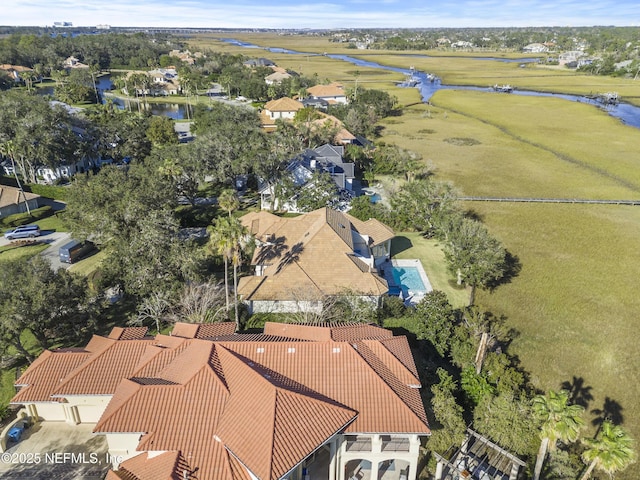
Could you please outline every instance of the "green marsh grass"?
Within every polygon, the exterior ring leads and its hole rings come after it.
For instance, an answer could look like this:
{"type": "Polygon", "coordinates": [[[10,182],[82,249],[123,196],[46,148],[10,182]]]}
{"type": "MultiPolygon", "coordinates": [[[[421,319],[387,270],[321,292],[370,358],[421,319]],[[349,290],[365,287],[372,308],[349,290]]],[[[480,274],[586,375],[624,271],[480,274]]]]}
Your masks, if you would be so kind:
{"type": "MultiPolygon", "coordinates": [[[[496,203],[465,202],[465,207],[479,215],[488,227],[521,262],[523,271],[510,282],[491,292],[479,292],[477,300],[484,309],[506,315],[508,324],[520,332],[510,348],[530,373],[532,382],[538,389],[559,389],[564,382],[582,379],[592,397],[585,418],[590,427],[594,409],[601,409],[606,398],[620,404],[625,427],[640,441],[640,355],[637,345],[640,304],[638,269],[640,262],[640,207],[602,205],[496,203]]],[[[417,90],[395,88],[399,76],[359,76],[364,80],[397,96],[405,109],[384,130],[381,140],[420,153],[425,162],[433,166],[437,179],[451,181],[464,195],[612,199],[640,199],[639,130],[624,125],[594,107],[556,99],[499,94],[487,92],[439,91],[428,105],[422,104],[417,90]],[[474,138],[479,144],[462,146],[445,142],[445,138],[474,138]]],[[[279,46],[296,50],[346,54],[388,65],[415,68],[438,75],[447,84],[488,86],[508,83],[519,89],[581,94],[617,91],[623,99],[640,105],[640,80],[583,75],[563,69],[473,60],[442,52],[410,52],[430,55],[422,58],[395,52],[349,50],[322,37],[262,35],[237,37],[264,46],[279,46]]],[[[302,63],[304,75],[314,74],[345,82],[353,81],[353,65],[320,57],[277,56],[267,52],[225,46],[226,51],[251,56],[264,56],[295,70],[302,63]]],[[[630,469],[617,477],[629,480],[636,477],[630,469]]],[[[422,259],[422,254],[406,251],[422,259]]]]}

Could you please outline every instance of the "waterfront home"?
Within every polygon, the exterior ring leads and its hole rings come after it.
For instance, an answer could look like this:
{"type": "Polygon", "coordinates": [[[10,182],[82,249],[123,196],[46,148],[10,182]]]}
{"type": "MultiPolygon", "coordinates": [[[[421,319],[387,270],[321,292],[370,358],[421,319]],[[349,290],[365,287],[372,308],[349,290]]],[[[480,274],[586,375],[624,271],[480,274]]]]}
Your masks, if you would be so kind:
{"type": "Polygon", "coordinates": [[[241,277],[238,287],[238,293],[250,312],[298,312],[303,311],[322,312],[323,302],[327,297],[346,296],[357,298],[375,307],[379,306],[382,298],[388,291],[388,283],[378,273],[378,268],[389,259],[391,240],[396,234],[388,227],[374,218],[364,222],[344,213],[326,207],[292,218],[279,217],[265,211],[247,213],[240,219],[256,240],[256,249],[251,263],[254,269],[254,275],[241,277]]]}

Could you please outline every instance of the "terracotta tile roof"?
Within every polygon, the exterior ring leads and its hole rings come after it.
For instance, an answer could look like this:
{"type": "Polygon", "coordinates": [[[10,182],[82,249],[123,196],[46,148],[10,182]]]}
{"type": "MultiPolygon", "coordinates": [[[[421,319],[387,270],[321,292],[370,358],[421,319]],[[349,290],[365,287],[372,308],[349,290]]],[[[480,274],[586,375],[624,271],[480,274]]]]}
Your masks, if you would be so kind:
{"type": "Polygon", "coordinates": [[[108,338],[118,340],[127,340],[140,339],[144,338],[148,330],[148,327],[114,327],[108,337],[108,338]]]}
{"type": "Polygon", "coordinates": [[[208,324],[193,324],[180,322],[176,322],[172,331],[171,335],[186,338],[211,338],[223,335],[229,335],[235,333],[236,327],[235,322],[223,322],[208,324]]]}
{"type": "MultiPolygon", "coordinates": [[[[336,433],[402,433],[429,434],[426,416],[414,378],[415,369],[406,339],[374,325],[357,324],[319,325],[287,325],[267,323],[263,335],[251,335],[241,341],[242,334],[230,335],[223,341],[160,335],[153,340],[116,340],[95,336],[84,351],[44,353],[21,378],[39,377],[58,371],[58,360],[78,356],[79,368],[73,369],[73,361],[66,368],[74,370],[68,375],[70,380],[86,374],[89,368],[100,364],[102,377],[121,376],[112,398],[95,428],[95,433],[137,433],[141,435],[137,449],[142,452],[165,452],[159,455],[143,453],[124,462],[117,474],[110,473],[108,479],[149,480],[178,478],[185,468],[198,469],[198,480],[249,480],[248,470],[257,478],[275,480],[284,476],[336,433]]],[[[78,384],[87,387],[85,394],[95,393],[95,384],[85,380],[78,384]]]]}
{"type": "Polygon", "coordinates": [[[264,105],[264,109],[273,112],[296,112],[305,107],[302,103],[298,101],[288,97],[283,97],[278,99],[269,101],[264,105]]]}
{"type": "MultiPolygon", "coordinates": [[[[356,289],[357,293],[378,296],[388,292],[387,282],[375,272],[350,259],[355,253],[351,217],[329,208],[322,208],[294,218],[279,218],[267,212],[250,213],[240,219],[262,244],[255,251],[252,264],[265,266],[262,276],[256,278],[242,277],[238,290],[244,300],[295,300],[297,295],[302,299],[319,299],[326,295],[335,295],[356,289]]],[[[359,227],[364,234],[375,233],[373,228],[364,228],[373,224],[360,222],[359,227]]]]}
{"type": "Polygon", "coordinates": [[[391,369],[386,366],[383,359],[379,359],[364,344],[322,341],[297,343],[282,342],[265,344],[246,342],[225,342],[221,345],[266,368],[274,371],[298,384],[303,385],[308,389],[349,407],[358,412],[358,418],[346,428],[346,432],[372,433],[377,432],[407,432],[427,435],[429,431],[424,409],[418,389],[405,385],[393,375],[391,369]]]}
{"type": "Polygon", "coordinates": [[[51,398],[51,393],[59,386],[63,379],[91,356],[91,353],[84,351],[70,351],[62,350],[53,352],[46,349],[16,381],[16,386],[22,386],[21,390],[12,398],[12,403],[18,404],[26,402],[42,402],[61,401],[61,399],[51,398]]]}
{"type": "Polygon", "coordinates": [[[311,95],[317,98],[330,97],[342,96],[346,96],[344,88],[341,84],[335,82],[328,85],[316,85],[307,89],[307,92],[311,95]]]}
{"type": "MultiPolygon", "coordinates": [[[[407,338],[404,336],[395,336],[390,338],[381,340],[378,345],[374,344],[369,345],[371,349],[378,353],[382,346],[406,369],[411,377],[406,379],[406,383],[410,383],[411,381],[415,381],[415,384],[420,384],[419,376],[407,338]]],[[[402,379],[404,374],[401,370],[393,370],[397,377],[402,379]]],[[[393,364],[389,360],[388,364],[393,364]]]]}
{"type": "MultiPolygon", "coordinates": [[[[222,363],[229,382],[230,395],[217,435],[231,452],[258,478],[275,480],[280,478],[355,418],[357,413],[330,400],[319,399],[291,389],[289,379],[281,381],[275,372],[270,372],[248,359],[229,352],[221,354],[222,363]],[[245,415],[250,410],[253,415],[245,415]]],[[[247,344],[252,350],[256,350],[255,344],[247,344]]]]}
{"type": "Polygon", "coordinates": [[[148,346],[152,346],[155,341],[151,338],[139,340],[118,340],[103,338],[99,341],[94,338],[88,347],[101,343],[100,347],[84,362],[68,374],[53,392],[52,394],[57,397],[68,395],[86,394],[105,395],[113,394],[120,381],[134,373],[136,364],[143,357],[148,346]]]}
{"type": "Polygon", "coordinates": [[[297,339],[315,341],[340,341],[353,342],[368,339],[390,339],[394,338],[392,332],[388,330],[374,325],[361,323],[310,324],[283,323],[273,322],[266,322],[264,328],[265,335],[270,335],[292,339],[297,339]]]}
{"type": "Polygon", "coordinates": [[[192,470],[180,452],[176,451],[170,451],[156,455],[152,455],[146,452],[140,454],[125,461],[121,464],[117,473],[112,471],[106,478],[112,478],[115,480],[141,480],[146,479],[169,480],[180,480],[184,479],[183,472],[190,472],[192,470]]]}

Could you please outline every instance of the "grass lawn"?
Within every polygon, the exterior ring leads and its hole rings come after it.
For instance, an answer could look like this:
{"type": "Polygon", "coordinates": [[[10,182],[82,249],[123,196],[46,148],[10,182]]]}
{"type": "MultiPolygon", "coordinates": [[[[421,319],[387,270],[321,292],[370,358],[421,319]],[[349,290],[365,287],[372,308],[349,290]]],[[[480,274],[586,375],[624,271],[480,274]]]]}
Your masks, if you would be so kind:
{"type": "MultiPolygon", "coordinates": [[[[590,427],[594,409],[601,409],[606,400],[618,405],[627,429],[640,442],[640,355],[636,346],[640,306],[638,270],[640,263],[640,208],[613,205],[468,203],[463,206],[477,214],[523,266],[518,276],[492,293],[478,291],[477,303],[497,315],[506,315],[508,324],[520,333],[509,348],[531,375],[532,384],[541,389],[560,388],[565,381],[575,385],[583,380],[588,404],[586,419],[590,427]]],[[[359,76],[401,98],[402,115],[385,119],[382,140],[419,153],[434,170],[437,179],[451,181],[464,195],[612,199],[640,199],[639,129],[626,126],[593,106],[551,98],[496,94],[487,92],[441,90],[434,95],[430,105],[421,104],[417,90],[394,88],[392,76],[359,76]]],[[[566,70],[466,59],[434,52],[422,57],[393,52],[347,50],[322,38],[273,36],[248,34],[240,38],[260,45],[279,46],[299,51],[342,53],[381,63],[405,68],[409,66],[441,76],[443,83],[486,86],[506,83],[525,89],[584,94],[617,91],[623,99],[640,105],[640,82],[625,79],[582,75],[566,70]]],[[[264,56],[295,70],[300,65],[307,76],[312,69],[332,79],[346,82],[353,78],[353,65],[322,57],[280,56],[225,45],[220,48],[250,56],[264,56]]],[[[421,259],[434,287],[444,290],[450,278],[438,262],[435,243],[429,246],[410,234],[399,234],[410,246],[398,255],[421,259]]],[[[637,477],[630,469],[616,478],[630,479],[637,477]]]]}
{"type": "Polygon", "coordinates": [[[7,245],[0,248],[0,264],[5,261],[12,261],[20,259],[28,259],[38,254],[48,248],[47,244],[41,243],[43,244],[38,244],[21,246],[7,245]]]}
{"type": "Polygon", "coordinates": [[[434,239],[426,239],[418,233],[414,232],[399,232],[393,240],[391,252],[393,258],[402,259],[412,259],[416,258],[420,260],[424,268],[428,278],[433,288],[445,292],[451,304],[456,308],[468,305],[469,293],[467,289],[458,287],[447,270],[442,249],[440,243],[434,239]]]}
{"type": "Polygon", "coordinates": [[[67,226],[63,223],[63,214],[59,214],[57,215],[53,215],[49,217],[39,220],[36,222],[42,231],[43,230],[59,232],[64,232],[69,230],[67,226]]]}
{"type": "Polygon", "coordinates": [[[88,257],[82,259],[73,264],[69,267],[69,271],[79,275],[88,276],[97,270],[107,254],[106,251],[102,250],[88,257]]]}

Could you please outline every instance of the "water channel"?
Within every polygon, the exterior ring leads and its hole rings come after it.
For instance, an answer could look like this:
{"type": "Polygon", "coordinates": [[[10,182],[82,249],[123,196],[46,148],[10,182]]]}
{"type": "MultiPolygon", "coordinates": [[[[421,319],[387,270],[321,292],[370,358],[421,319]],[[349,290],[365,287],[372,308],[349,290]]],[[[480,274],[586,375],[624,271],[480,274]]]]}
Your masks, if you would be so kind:
{"type": "MultiPolygon", "coordinates": [[[[455,90],[469,90],[490,92],[494,94],[501,94],[488,87],[445,85],[439,79],[432,74],[396,67],[386,66],[373,62],[339,54],[325,54],[327,57],[348,62],[360,67],[376,68],[400,73],[415,81],[415,88],[419,88],[423,102],[428,102],[435,92],[442,89],[455,90]]],[[[635,106],[624,102],[620,102],[616,104],[604,105],[599,101],[593,98],[577,95],[513,89],[510,94],[533,96],[559,98],[572,101],[590,104],[602,109],[611,115],[621,120],[624,124],[635,127],[640,129],[640,107],[635,106]]],[[[253,49],[262,49],[274,53],[280,53],[296,55],[317,56],[321,54],[300,52],[281,48],[262,47],[232,39],[226,38],[220,40],[236,45],[253,49]]],[[[537,58],[530,58],[508,59],[493,57],[464,57],[473,58],[482,61],[495,61],[510,62],[522,64],[537,61],[537,58]]],[[[429,58],[425,55],[408,55],[416,57],[429,58]]]]}
{"type": "MultiPolygon", "coordinates": [[[[442,89],[483,91],[499,94],[488,87],[445,85],[433,74],[396,67],[382,65],[374,62],[339,54],[326,54],[327,57],[348,62],[360,67],[376,68],[403,74],[412,80],[420,91],[423,102],[428,102],[435,92],[442,89]]],[[[104,75],[97,78],[96,86],[101,95],[103,102],[108,99],[122,109],[137,111],[143,108],[154,115],[161,115],[176,119],[186,119],[186,105],[168,102],[151,103],[110,96],[108,92],[113,88],[110,75],[104,75]]],[[[559,98],[567,100],[591,104],[607,111],[610,115],[620,119],[623,123],[640,129],[640,107],[623,102],[612,105],[604,105],[595,99],[577,95],[553,93],[514,89],[510,94],[521,95],[559,98]]],[[[265,50],[274,53],[281,53],[294,55],[317,56],[322,54],[301,52],[280,48],[262,47],[232,39],[226,38],[220,40],[249,49],[265,50]]],[[[537,58],[529,58],[507,59],[495,57],[465,57],[476,59],[480,61],[497,61],[518,63],[522,64],[537,61],[537,58]]],[[[41,89],[41,94],[53,94],[53,87],[48,87],[41,89]]],[[[407,55],[413,57],[428,58],[427,55],[407,55]]]]}

